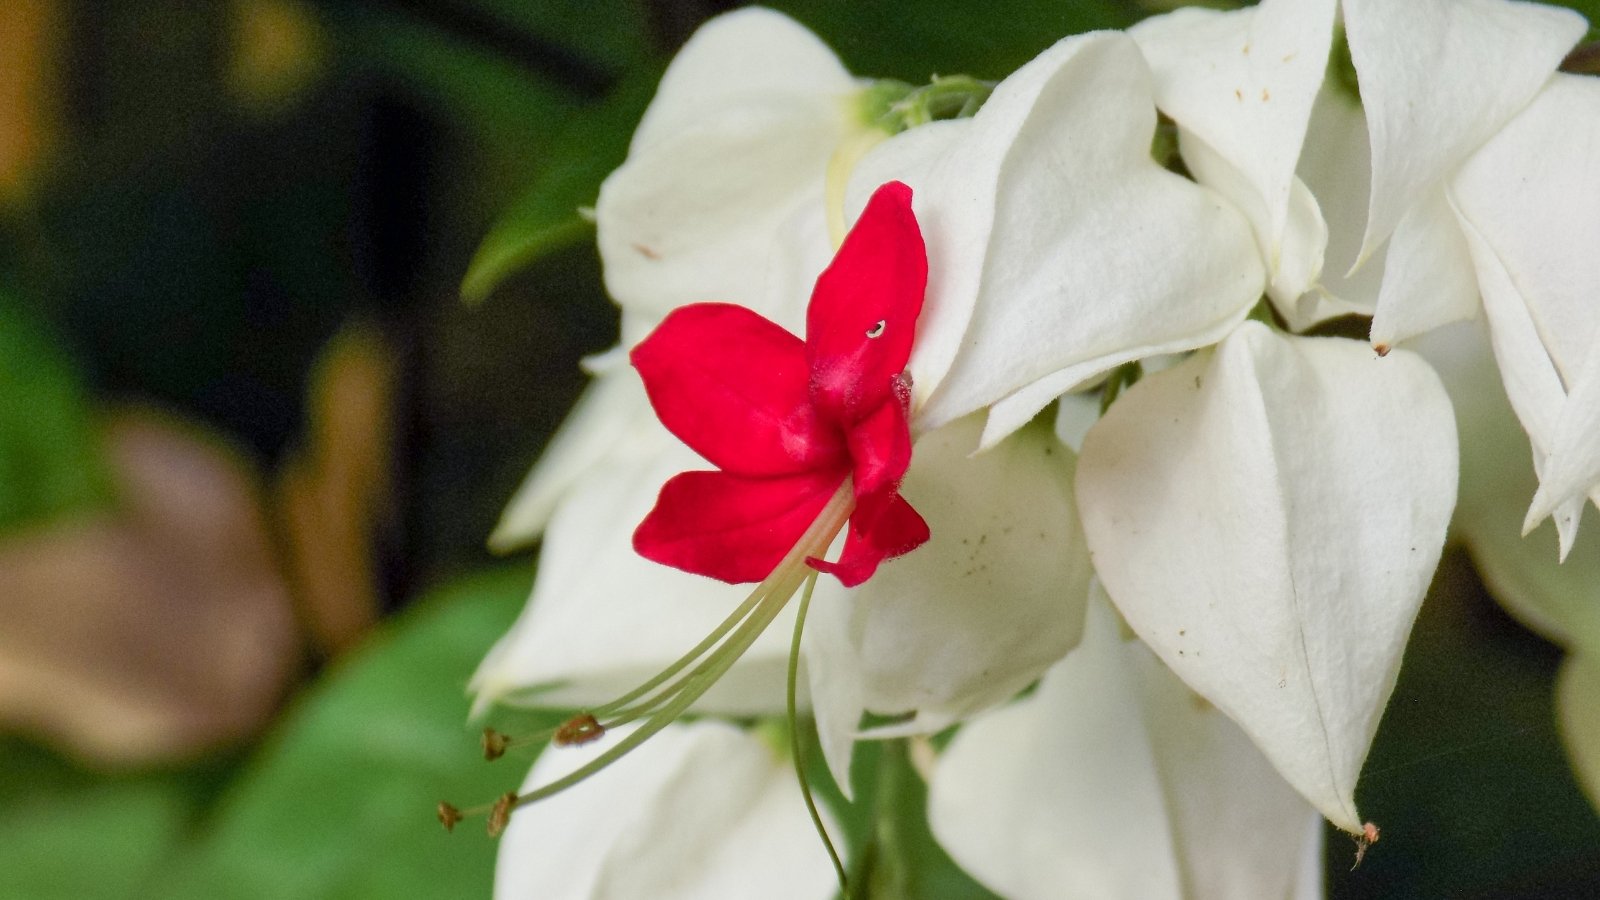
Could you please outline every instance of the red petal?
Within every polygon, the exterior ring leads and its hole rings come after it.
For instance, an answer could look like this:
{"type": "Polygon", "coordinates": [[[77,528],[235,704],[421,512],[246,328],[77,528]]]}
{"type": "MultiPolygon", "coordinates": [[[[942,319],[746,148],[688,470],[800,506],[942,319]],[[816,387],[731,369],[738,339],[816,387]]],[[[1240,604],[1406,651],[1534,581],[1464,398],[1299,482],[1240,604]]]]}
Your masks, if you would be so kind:
{"type": "Polygon", "coordinates": [[[634,532],[633,542],[636,552],[656,562],[731,583],[758,582],[768,576],[821,511],[843,480],[843,472],[834,470],[780,478],[748,478],[720,472],[692,471],[673,476],[663,487],[655,507],[634,532]]]}
{"type": "Polygon", "coordinates": [[[912,446],[904,405],[896,398],[892,398],[852,427],[846,436],[853,465],[854,491],[858,497],[896,490],[910,463],[912,446]]]}
{"type": "Polygon", "coordinates": [[[813,558],[807,562],[820,571],[834,574],[845,587],[855,587],[872,576],[882,561],[908,553],[928,540],[930,534],[926,521],[897,493],[885,492],[858,499],[858,505],[850,520],[850,529],[839,560],[832,563],[813,558]]]}
{"type": "Polygon", "coordinates": [[[716,466],[733,473],[752,476],[784,475],[835,465],[844,459],[844,446],[837,429],[824,424],[810,402],[804,344],[794,335],[749,309],[731,304],[705,303],[678,308],[629,353],[661,422],[677,437],[716,466]]]}
{"type": "Polygon", "coordinates": [[[828,268],[819,277],[808,308],[806,354],[810,369],[812,397],[825,414],[847,426],[874,409],[892,394],[894,381],[907,365],[928,279],[925,246],[911,206],[911,189],[900,182],[889,182],[877,189],[828,268]]]}

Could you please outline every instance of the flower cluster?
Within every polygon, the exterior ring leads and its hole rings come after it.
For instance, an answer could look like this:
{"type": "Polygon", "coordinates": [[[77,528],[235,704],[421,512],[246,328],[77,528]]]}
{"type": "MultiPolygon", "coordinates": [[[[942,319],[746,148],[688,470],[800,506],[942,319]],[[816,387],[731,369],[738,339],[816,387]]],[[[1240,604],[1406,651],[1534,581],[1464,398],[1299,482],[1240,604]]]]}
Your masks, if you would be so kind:
{"type": "Polygon", "coordinates": [[[944,79],[938,92],[854,79],[816,37],[777,13],[752,8],[713,19],[680,51],[595,209],[607,288],[622,309],[622,349],[593,362],[594,383],[509,507],[492,542],[509,548],[544,537],[533,601],[473,680],[478,700],[619,711],[690,664],[634,733],[540,760],[528,787],[561,784],[557,769],[656,731],[609,787],[641,801],[529,806],[512,819],[500,865],[506,896],[535,883],[582,897],[743,896],[752,869],[781,874],[771,896],[828,897],[834,888],[820,848],[788,837],[797,799],[759,738],[718,723],[675,724],[682,711],[749,716],[777,711],[790,648],[769,625],[795,615],[784,602],[806,582],[816,586],[802,657],[823,754],[846,794],[855,742],[961,730],[927,766],[932,830],[957,863],[1004,897],[1320,897],[1320,820],[1371,840],[1353,794],[1457,501],[1458,435],[1438,339],[1481,319],[1514,414],[1530,440],[1538,490],[1520,495],[1529,529],[1554,516],[1562,558],[1576,545],[1582,506],[1600,499],[1600,134],[1600,80],[1556,71],[1586,25],[1575,13],[1507,0],[1267,0],[1233,12],[1181,8],[1129,30],[1068,36],[996,85],[944,79]],[[1370,341],[1306,334],[1349,313],[1371,317],[1370,341]],[[1329,67],[1342,25],[1360,98],[1329,67]],[[1158,127],[1176,134],[1172,153],[1151,153],[1158,127]],[[895,717],[863,730],[863,713],[895,717]]]}

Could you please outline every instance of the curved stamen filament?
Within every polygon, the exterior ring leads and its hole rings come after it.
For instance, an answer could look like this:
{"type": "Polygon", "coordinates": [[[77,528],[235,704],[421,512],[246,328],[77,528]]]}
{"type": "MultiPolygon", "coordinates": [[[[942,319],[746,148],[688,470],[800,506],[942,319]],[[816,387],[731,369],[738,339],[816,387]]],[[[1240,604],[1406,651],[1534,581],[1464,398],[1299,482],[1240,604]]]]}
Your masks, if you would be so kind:
{"type": "Polygon", "coordinates": [[[834,868],[842,896],[847,900],[852,897],[844,864],[827,831],[811,789],[806,773],[798,722],[797,681],[804,626],[817,575],[814,570],[806,579],[797,611],[795,626],[792,635],[786,682],[786,711],[790,742],[791,757],[802,796],[813,825],[824,846],[834,868]]]}
{"type": "MultiPolygon", "coordinates": [[[[606,716],[602,728],[609,728],[644,717],[644,723],[602,754],[571,773],[515,798],[508,804],[511,809],[549,797],[583,781],[617,761],[684,714],[702,696],[742,657],[781,612],[798,589],[816,574],[806,563],[807,558],[821,557],[847,522],[855,504],[851,480],[846,479],[793,547],[768,576],[733,613],[695,647],[648,681],[614,700],[585,714],[594,717],[606,716]],[[698,660],[686,674],[672,679],[698,660]]],[[[528,743],[530,739],[507,739],[516,744],[528,743]]]]}
{"type": "Polygon", "coordinates": [[[627,706],[662,685],[708,651],[741,622],[755,609],[764,594],[759,585],[730,615],[694,647],[660,672],[637,687],[608,703],[587,711],[598,718],[604,718],[624,710],[627,706]]]}

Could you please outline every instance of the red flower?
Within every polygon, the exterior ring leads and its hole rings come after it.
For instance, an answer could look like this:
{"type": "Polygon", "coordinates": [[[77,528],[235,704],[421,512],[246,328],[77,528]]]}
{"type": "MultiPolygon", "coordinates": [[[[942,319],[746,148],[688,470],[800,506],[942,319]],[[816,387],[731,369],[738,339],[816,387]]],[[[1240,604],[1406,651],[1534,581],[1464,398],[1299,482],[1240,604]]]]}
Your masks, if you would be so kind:
{"type": "Polygon", "coordinates": [[[848,478],[853,478],[854,508],[839,561],[807,560],[851,587],[868,579],[883,560],[905,553],[929,539],[925,521],[897,492],[912,455],[908,421],[909,384],[904,373],[925,291],[927,272],[925,249],[906,185],[892,181],[879,188],[814,288],[808,311],[806,341],[743,306],[699,303],[675,310],[630,353],[658,417],[669,430],[721,470],[684,472],[665,483],[656,505],[634,533],[634,549],[650,560],[733,583],[763,581],[779,564],[848,478]]]}

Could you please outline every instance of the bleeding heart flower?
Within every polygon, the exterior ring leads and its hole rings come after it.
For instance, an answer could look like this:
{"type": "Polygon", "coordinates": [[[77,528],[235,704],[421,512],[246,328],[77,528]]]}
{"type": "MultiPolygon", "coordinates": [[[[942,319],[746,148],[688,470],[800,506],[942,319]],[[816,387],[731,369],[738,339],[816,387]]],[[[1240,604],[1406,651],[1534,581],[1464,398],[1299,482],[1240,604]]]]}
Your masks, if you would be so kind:
{"type": "Polygon", "coordinates": [[[634,547],[645,558],[731,583],[758,582],[769,576],[850,480],[849,534],[838,562],[807,558],[811,567],[835,574],[846,587],[866,581],[882,561],[905,553],[929,539],[927,523],[897,492],[910,461],[909,384],[904,374],[927,281],[926,254],[907,185],[891,181],[878,189],[815,287],[809,306],[805,341],[748,308],[724,303],[698,303],[675,310],[630,354],[656,412],[665,427],[721,470],[683,472],[665,483],[656,505],[634,534],[634,547]]]}
{"type": "MultiPolygon", "coordinates": [[[[634,689],[586,711],[552,732],[521,739],[486,732],[486,753],[497,755],[514,742],[576,742],[562,735],[579,726],[588,740],[635,721],[640,725],[587,763],[549,783],[466,812],[441,803],[438,817],[448,829],[468,815],[488,814],[491,835],[503,828],[513,810],[564,791],[609,766],[676,721],[744,655],[817,571],[831,572],[848,588],[866,581],[884,560],[907,552],[929,540],[929,527],[898,492],[911,458],[907,364],[926,287],[927,260],[909,186],[891,181],[878,188],[828,267],[819,277],[809,304],[806,341],[747,308],[723,303],[698,303],[675,310],[630,355],[663,426],[721,470],[682,472],[668,481],[634,536],[635,550],[648,559],[729,582],[759,582],[748,598],[694,648],[634,689]],[[848,522],[849,533],[837,562],[819,559],[848,522]]],[[[798,659],[790,657],[788,703],[793,714],[798,659]]]]}

